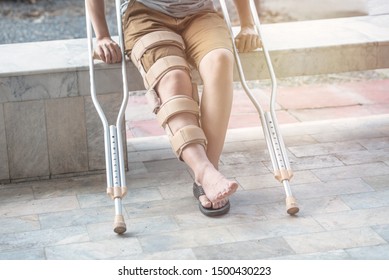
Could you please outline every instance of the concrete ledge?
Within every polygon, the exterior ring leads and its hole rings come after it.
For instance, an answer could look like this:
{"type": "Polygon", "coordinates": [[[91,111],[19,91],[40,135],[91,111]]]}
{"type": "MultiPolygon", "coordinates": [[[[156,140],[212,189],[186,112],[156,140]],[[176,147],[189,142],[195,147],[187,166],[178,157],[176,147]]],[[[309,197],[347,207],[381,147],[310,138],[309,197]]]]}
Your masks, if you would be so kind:
{"type": "MultiPolygon", "coordinates": [[[[388,28],[389,24],[389,14],[384,15],[341,18],[271,24],[263,24],[263,33],[272,56],[277,74],[281,77],[303,75],[323,74],[329,71],[334,72],[366,70],[363,66],[383,68],[389,64],[388,57],[389,34],[388,28]],[[368,48],[372,52],[369,58],[376,58],[366,66],[360,63],[356,65],[347,63],[351,60],[356,60],[354,50],[366,50],[368,48]],[[284,66],[298,58],[303,61],[290,68],[295,70],[284,71],[284,66]],[[306,68],[306,56],[312,60],[319,59],[312,68],[306,68]],[[337,54],[333,60],[328,61],[328,56],[337,54]],[[338,66],[345,63],[349,68],[338,66]]],[[[53,41],[18,44],[0,45],[0,58],[2,62],[0,66],[0,77],[19,76],[46,73],[85,71],[88,67],[86,43],[86,39],[76,39],[72,40],[53,41]]],[[[139,77],[134,66],[129,64],[130,85],[135,90],[143,86],[140,84],[132,85],[132,81],[137,81],[139,77]]],[[[259,51],[241,55],[244,60],[253,60],[257,65],[256,57],[260,55],[259,51]]],[[[106,70],[115,69],[120,65],[102,65],[97,68],[106,70]]],[[[264,64],[260,64],[256,69],[263,69],[264,64]]]]}
{"type": "MultiPolygon", "coordinates": [[[[45,178],[102,171],[105,169],[102,125],[90,99],[86,39],[6,45],[0,45],[0,136],[0,182],[5,182],[35,178],[45,178]]],[[[263,31],[278,77],[320,74],[385,68],[389,68],[389,15],[370,16],[263,25],[263,31]]],[[[100,63],[96,68],[97,86],[99,97],[110,121],[114,122],[121,98],[121,76],[118,65],[107,65],[100,63]]],[[[248,80],[256,80],[268,77],[265,65],[260,51],[241,55],[248,80]]],[[[142,79],[133,65],[128,63],[129,89],[132,91],[144,89],[142,79]]]]}

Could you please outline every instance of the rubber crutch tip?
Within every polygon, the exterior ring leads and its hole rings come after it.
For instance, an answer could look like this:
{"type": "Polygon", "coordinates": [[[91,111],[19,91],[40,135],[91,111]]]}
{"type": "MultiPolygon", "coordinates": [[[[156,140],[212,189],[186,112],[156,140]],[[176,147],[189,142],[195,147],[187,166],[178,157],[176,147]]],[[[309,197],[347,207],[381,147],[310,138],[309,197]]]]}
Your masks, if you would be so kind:
{"type": "Polygon", "coordinates": [[[117,215],[115,216],[114,225],[114,232],[118,234],[123,234],[126,230],[126,226],[123,215],[117,215]]]}
{"type": "Polygon", "coordinates": [[[286,205],[287,213],[290,215],[294,215],[298,213],[299,212],[299,208],[295,198],[293,197],[287,197],[286,200],[286,205]]]}

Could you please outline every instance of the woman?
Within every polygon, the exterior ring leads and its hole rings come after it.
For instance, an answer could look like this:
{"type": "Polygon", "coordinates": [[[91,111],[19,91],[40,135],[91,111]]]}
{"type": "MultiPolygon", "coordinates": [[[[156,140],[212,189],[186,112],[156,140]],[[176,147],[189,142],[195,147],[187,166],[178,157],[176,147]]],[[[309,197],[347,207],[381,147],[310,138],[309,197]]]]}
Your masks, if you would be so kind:
{"type": "MultiPolygon", "coordinates": [[[[212,0],[184,0],[180,1],[162,0],[157,1],[145,0],[127,1],[123,6],[123,30],[126,52],[142,74],[148,94],[154,105],[154,110],[161,125],[165,128],[177,157],[185,162],[193,171],[195,178],[193,188],[194,196],[200,200],[199,206],[202,213],[208,216],[214,216],[227,213],[230,207],[229,198],[238,188],[237,182],[226,178],[217,170],[225,139],[232,104],[233,84],[233,67],[234,61],[230,36],[224,21],[215,11],[212,0]],[[197,86],[192,84],[190,73],[191,67],[196,67],[204,84],[200,102],[197,93],[197,86]]],[[[107,63],[116,63],[122,60],[120,48],[111,38],[105,17],[104,0],[87,0],[90,14],[97,41],[95,52],[101,60],[107,63]]],[[[250,51],[260,46],[260,41],[255,29],[250,13],[248,0],[234,0],[240,18],[241,30],[236,39],[236,44],[239,51],[250,51]]]]}

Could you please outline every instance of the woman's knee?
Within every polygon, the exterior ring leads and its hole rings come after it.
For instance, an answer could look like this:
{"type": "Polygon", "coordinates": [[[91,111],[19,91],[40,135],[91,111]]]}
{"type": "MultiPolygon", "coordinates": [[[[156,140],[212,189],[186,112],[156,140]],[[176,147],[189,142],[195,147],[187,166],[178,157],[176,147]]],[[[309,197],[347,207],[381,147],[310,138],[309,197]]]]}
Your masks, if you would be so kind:
{"type": "Polygon", "coordinates": [[[157,85],[157,91],[161,94],[167,93],[168,95],[183,94],[187,95],[192,93],[192,86],[191,79],[189,73],[185,70],[178,69],[174,69],[166,73],[161,79],[157,85]]]}
{"type": "Polygon", "coordinates": [[[220,48],[222,49],[216,49],[211,51],[206,55],[204,57],[200,63],[200,65],[212,65],[212,67],[218,67],[224,69],[229,69],[231,68],[234,62],[234,58],[233,54],[230,50],[220,48]]]}

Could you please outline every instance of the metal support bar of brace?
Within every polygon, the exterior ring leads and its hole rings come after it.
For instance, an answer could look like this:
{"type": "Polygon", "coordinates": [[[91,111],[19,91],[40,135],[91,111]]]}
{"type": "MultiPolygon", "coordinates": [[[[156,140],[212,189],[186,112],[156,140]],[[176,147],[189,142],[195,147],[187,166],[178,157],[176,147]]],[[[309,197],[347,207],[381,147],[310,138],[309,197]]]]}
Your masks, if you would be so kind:
{"type": "Polygon", "coordinates": [[[120,0],[115,0],[118,32],[119,36],[119,43],[122,53],[122,66],[123,96],[121,106],[116,119],[116,125],[109,125],[103,110],[97,98],[95,82],[95,74],[93,54],[93,37],[91,20],[88,12],[87,1],[85,1],[86,19],[86,25],[88,41],[89,65],[90,83],[91,95],[93,103],[102,122],[104,130],[104,141],[107,183],[107,193],[114,201],[115,207],[114,232],[121,234],[126,231],[126,225],[124,219],[122,208],[122,198],[126,195],[127,191],[125,176],[124,156],[122,135],[121,130],[124,114],[128,99],[128,90],[126,68],[126,63],[124,51],[123,37],[121,15],[120,8],[121,4],[120,0]]]}
{"type": "Polygon", "coordinates": [[[258,112],[259,114],[265,138],[269,152],[273,167],[275,178],[283,184],[286,196],[286,209],[288,214],[293,215],[299,211],[299,208],[290,188],[289,182],[293,175],[287,155],[287,153],[279,128],[275,110],[276,100],[277,82],[270,56],[265,44],[264,39],[261,33],[261,26],[255,4],[254,0],[250,0],[250,12],[255,24],[256,30],[260,37],[262,44],[262,52],[264,55],[266,63],[271,80],[272,87],[271,92],[270,109],[269,111],[265,111],[252,93],[246,81],[242,65],[235,42],[231,22],[225,0],[219,0],[222,10],[222,11],[231,36],[235,59],[241,83],[244,90],[258,112]]]}

